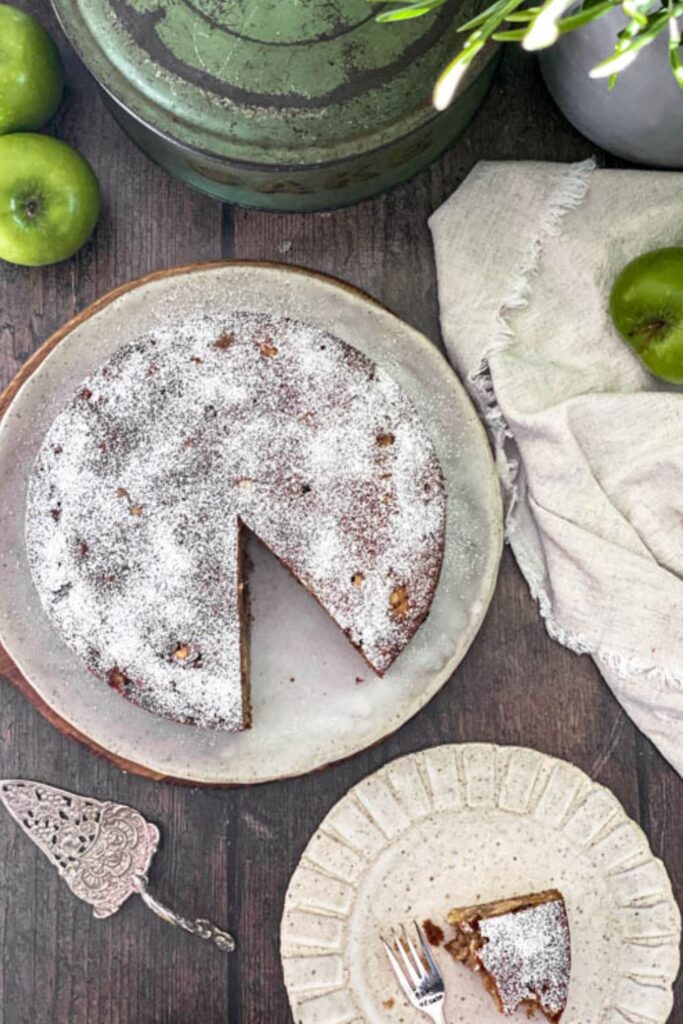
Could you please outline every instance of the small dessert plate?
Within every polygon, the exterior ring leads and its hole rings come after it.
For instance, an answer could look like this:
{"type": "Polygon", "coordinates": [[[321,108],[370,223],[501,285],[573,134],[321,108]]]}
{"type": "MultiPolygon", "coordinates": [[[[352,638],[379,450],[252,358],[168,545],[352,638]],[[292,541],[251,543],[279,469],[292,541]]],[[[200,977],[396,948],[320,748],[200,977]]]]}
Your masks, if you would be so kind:
{"type": "MultiPolygon", "coordinates": [[[[664,1024],[672,1008],[672,986],[678,972],[681,918],[664,865],[652,855],[646,836],[611,793],[574,766],[530,749],[480,744],[441,746],[396,760],[356,785],[328,814],[306,848],[288,887],[281,930],[283,973],[295,1021],[302,1024],[416,1024],[424,1018],[404,1000],[378,937],[393,925],[428,920],[452,937],[446,919],[449,909],[557,887],[565,897],[571,933],[572,963],[568,1002],[561,1024],[664,1024]]],[[[524,1010],[503,1019],[479,977],[438,947],[433,951],[446,986],[445,1018],[451,1024],[500,1024],[500,1020],[527,1021],[524,1010]]]]}
{"type": "Polygon", "coordinates": [[[30,685],[30,693],[65,730],[74,733],[130,770],[161,777],[211,784],[253,783],[305,773],[350,755],[386,737],[416,713],[452,675],[480,627],[493,592],[502,546],[502,515],[499,488],[485,432],[462,385],[433,344],[367,296],[335,280],[294,268],[268,264],[233,263],[175,268],[129,284],[98,301],[54,336],[28,363],[0,401],[0,642],[30,685]],[[132,705],[92,675],[61,639],[43,609],[29,572],[24,535],[27,480],[46,431],[84,378],[123,345],[158,327],[170,328],[229,310],[296,318],[328,330],[384,367],[411,399],[431,436],[444,473],[447,493],[446,539],[442,572],[428,618],[383,679],[377,678],[318,604],[261,546],[253,546],[251,676],[253,728],[237,735],[169,722],[132,705]]]}

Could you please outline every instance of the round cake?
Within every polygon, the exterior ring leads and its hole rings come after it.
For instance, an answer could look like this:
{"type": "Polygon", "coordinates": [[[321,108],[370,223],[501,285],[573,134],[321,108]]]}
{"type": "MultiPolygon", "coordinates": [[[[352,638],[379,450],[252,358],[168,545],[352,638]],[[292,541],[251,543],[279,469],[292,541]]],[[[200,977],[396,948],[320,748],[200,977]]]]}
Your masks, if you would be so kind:
{"type": "Polygon", "coordinates": [[[40,600],[64,641],[80,655],[94,674],[137,705],[179,722],[236,731],[249,725],[247,569],[243,547],[248,531],[265,544],[322,605],[377,674],[382,675],[410,640],[429,611],[441,567],[445,524],[445,494],[441,469],[430,438],[412,403],[388,374],[355,349],[325,331],[297,321],[239,312],[157,331],[123,347],[79,386],[71,402],[55,419],[39,452],[27,492],[26,537],[29,562],[40,600]]]}

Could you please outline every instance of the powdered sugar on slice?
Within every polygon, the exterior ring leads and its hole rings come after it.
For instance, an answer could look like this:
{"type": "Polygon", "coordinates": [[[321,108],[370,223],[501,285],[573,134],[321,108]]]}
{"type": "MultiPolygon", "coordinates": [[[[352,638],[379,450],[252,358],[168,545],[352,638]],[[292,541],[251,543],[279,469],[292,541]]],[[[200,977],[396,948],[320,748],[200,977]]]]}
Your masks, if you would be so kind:
{"type": "Polygon", "coordinates": [[[550,1017],[559,1017],[566,1005],[571,962],[569,933],[565,907],[560,899],[536,906],[484,919],[479,922],[479,932],[486,941],[479,953],[479,959],[495,981],[504,1012],[511,1015],[524,1001],[537,1002],[550,1017]]]}

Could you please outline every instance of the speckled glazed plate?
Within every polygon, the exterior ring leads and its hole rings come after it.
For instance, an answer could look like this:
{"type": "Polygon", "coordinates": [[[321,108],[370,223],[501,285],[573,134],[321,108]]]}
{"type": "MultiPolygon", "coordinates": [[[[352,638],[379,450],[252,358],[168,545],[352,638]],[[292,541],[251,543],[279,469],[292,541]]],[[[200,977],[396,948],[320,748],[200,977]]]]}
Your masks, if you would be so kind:
{"type": "MultiPolygon", "coordinates": [[[[285,901],[281,938],[285,980],[296,1024],[416,1024],[424,1018],[404,1001],[377,938],[393,925],[429,918],[449,933],[446,916],[451,908],[557,887],[567,903],[572,941],[572,973],[563,1024],[664,1024],[672,1008],[672,985],[678,971],[681,922],[666,869],[650,852],[647,838],[611,793],[574,766],[529,749],[469,744],[439,747],[396,760],[355,786],[329,813],[309,843],[292,878],[285,901]]],[[[440,948],[435,953],[447,984],[447,1024],[497,1024],[502,1018],[478,977],[440,948]]],[[[527,1021],[522,1009],[506,1020],[527,1021]]]]}
{"type": "Polygon", "coordinates": [[[105,298],[63,330],[47,356],[30,373],[12,400],[0,424],[0,640],[40,700],[70,728],[133,770],[208,784],[253,783],[307,772],[352,754],[383,738],[417,712],[455,671],[483,620],[495,583],[502,542],[501,501],[487,440],[468,397],[441,355],[428,340],[367,297],[329,278],[275,265],[234,263],[183,268],[154,275],[105,298]],[[61,640],[43,610],[29,574],[24,539],[24,512],[27,481],[35,455],[51,422],[89,372],[108,359],[117,348],[155,327],[227,309],[295,317],[330,330],[384,367],[411,397],[429,430],[444,471],[448,495],[446,548],[440,583],[427,621],[383,679],[377,679],[317,604],[258,544],[252,548],[252,671],[253,729],[241,734],[218,733],[173,723],[137,709],[90,675],[74,653],[61,640]]]}

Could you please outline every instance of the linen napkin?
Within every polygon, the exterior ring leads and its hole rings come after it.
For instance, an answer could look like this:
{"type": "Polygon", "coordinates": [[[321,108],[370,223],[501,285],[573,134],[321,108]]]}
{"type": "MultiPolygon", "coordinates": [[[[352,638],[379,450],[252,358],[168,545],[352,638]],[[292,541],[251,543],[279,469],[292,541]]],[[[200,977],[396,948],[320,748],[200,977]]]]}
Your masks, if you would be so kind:
{"type": "Polygon", "coordinates": [[[648,735],[679,773],[683,774],[683,390],[652,378],[617,335],[608,316],[608,292],[618,271],[635,256],[654,247],[683,244],[683,174],[598,170],[591,161],[580,164],[480,163],[456,193],[430,218],[437,267],[442,330],[447,350],[490,429],[506,503],[506,535],[551,636],[575,652],[591,654],[611,689],[637,725],[648,735]]]}

